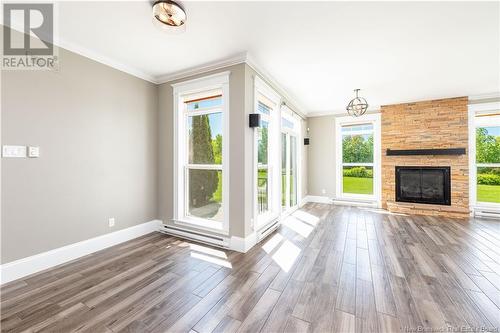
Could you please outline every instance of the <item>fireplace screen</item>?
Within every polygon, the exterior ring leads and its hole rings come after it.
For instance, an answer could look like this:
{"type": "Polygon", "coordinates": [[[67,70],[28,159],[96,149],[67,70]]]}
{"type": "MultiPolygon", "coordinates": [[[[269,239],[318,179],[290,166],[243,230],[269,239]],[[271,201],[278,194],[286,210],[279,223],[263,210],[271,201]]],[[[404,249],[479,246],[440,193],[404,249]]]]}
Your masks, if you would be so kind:
{"type": "Polygon", "coordinates": [[[396,201],[403,202],[421,203],[447,205],[451,205],[450,190],[450,167],[404,167],[396,166],[396,201]]]}

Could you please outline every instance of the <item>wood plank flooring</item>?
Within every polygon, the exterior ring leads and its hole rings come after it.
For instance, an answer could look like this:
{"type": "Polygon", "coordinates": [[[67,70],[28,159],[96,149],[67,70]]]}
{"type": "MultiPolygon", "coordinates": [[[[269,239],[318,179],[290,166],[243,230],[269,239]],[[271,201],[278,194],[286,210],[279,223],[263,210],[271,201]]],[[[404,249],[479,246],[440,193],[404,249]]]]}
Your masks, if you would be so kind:
{"type": "Polygon", "coordinates": [[[218,249],[158,233],[151,234],[5,285],[1,289],[1,332],[315,332],[392,332],[474,330],[499,332],[500,323],[500,221],[475,219],[469,221],[417,216],[393,215],[384,211],[310,203],[286,219],[280,229],[245,254],[218,249]]]}

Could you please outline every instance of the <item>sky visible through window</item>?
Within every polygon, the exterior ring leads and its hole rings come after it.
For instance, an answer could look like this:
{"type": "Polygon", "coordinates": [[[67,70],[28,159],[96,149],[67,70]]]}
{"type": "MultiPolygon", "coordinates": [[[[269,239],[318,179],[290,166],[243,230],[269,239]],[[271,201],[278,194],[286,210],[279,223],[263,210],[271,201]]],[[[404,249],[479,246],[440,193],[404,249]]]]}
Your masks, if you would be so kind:
{"type": "Polygon", "coordinates": [[[500,126],[496,127],[484,127],[490,136],[491,135],[496,136],[500,136],[500,126]]]}

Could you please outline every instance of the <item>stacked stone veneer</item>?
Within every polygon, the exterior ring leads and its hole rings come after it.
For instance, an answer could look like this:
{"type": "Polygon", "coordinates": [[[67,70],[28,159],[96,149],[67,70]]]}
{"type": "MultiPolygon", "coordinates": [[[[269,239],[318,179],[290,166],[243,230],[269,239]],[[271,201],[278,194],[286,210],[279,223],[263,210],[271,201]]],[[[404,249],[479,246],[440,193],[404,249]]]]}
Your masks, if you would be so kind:
{"type": "Polygon", "coordinates": [[[468,155],[448,156],[386,156],[386,149],[466,148],[468,153],[468,101],[467,97],[454,98],[381,106],[381,137],[382,157],[381,161],[382,177],[382,206],[393,212],[452,217],[466,217],[469,213],[469,200],[468,155]],[[451,206],[395,202],[395,166],[451,166],[451,206]]]}

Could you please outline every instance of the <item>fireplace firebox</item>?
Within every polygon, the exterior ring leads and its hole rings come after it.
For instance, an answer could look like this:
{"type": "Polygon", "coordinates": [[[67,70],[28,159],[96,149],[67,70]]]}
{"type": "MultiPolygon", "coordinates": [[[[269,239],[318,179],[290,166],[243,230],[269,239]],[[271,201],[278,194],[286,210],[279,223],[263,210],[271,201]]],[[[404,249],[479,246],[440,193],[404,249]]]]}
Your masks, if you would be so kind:
{"type": "Polygon", "coordinates": [[[401,202],[421,203],[443,205],[451,205],[451,194],[450,167],[396,166],[396,201],[401,202]]]}

